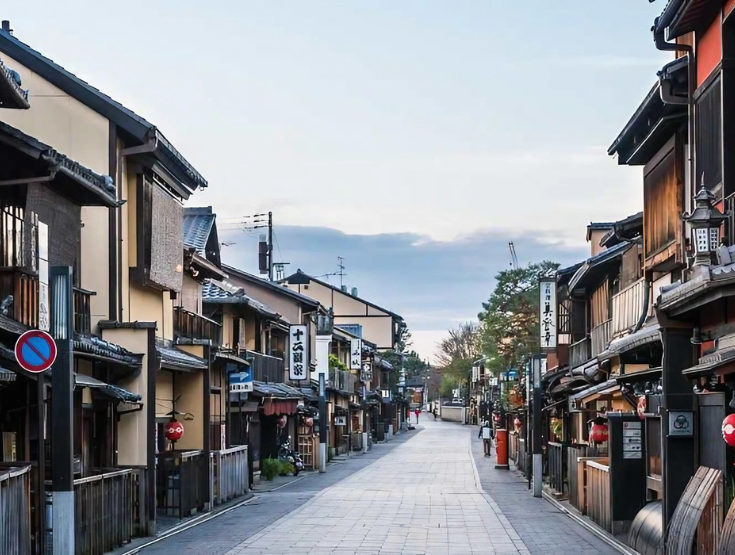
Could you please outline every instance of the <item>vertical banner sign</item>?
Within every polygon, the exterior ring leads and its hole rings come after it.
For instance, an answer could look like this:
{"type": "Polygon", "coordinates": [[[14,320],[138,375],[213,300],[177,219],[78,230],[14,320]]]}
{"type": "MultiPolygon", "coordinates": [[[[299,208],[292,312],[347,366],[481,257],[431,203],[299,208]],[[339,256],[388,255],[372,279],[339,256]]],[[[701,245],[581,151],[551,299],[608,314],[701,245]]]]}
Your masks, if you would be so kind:
{"type": "Polygon", "coordinates": [[[350,370],[360,370],[362,366],[362,343],[361,339],[357,338],[353,338],[351,341],[350,370]]]}
{"type": "Polygon", "coordinates": [[[289,330],[289,378],[293,381],[298,381],[308,379],[309,359],[308,351],[309,343],[307,328],[305,325],[292,325],[289,330]]]}
{"type": "Polygon", "coordinates": [[[38,222],[38,271],[39,275],[38,324],[39,329],[45,331],[50,331],[50,313],[49,290],[48,240],[48,227],[46,223],[38,222]]]}
{"type": "Polygon", "coordinates": [[[542,278],[540,281],[540,315],[539,319],[540,325],[540,346],[542,350],[554,350],[557,346],[557,325],[556,282],[554,278],[542,278]]]}

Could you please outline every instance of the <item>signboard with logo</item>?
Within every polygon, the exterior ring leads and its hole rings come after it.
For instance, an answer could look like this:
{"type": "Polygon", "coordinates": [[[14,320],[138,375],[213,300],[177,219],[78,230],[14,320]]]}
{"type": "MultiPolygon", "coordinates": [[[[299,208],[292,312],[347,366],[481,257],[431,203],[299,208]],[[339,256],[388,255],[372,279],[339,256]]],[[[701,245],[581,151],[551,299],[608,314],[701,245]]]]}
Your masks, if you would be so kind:
{"type": "Polygon", "coordinates": [[[693,411],[668,411],[669,426],[668,435],[678,437],[693,437],[693,411]]]}
{"type": "Polygon", "coordinates": [[[540,328],[540,345],[543,350],[555,350],[557,346],[557,311],[556,288],[556,280],[553,278],[543,278],[539,280],[540,296],[540,312],[539,316],[540,328]]]}
{"type": "Polygon", "coordinates": [[[361,374],[360,377],[360,381],[365,382],[369,382],[372,378],[372,364],[368,361],[362,364],[361,374]]]}
{"type": "Polygon", "coordinates": [[[360,370],[362,363],[362,343],[361,339],[357,338],[353,338],[351,341],[350,368],[352,370],[360,370]]]}
{"type": "Polygon", "coordinates": [[[247,370],[235,373],[229,374],[230,390],[231,393],[246,393],[254,391],[253,390],[252,371],[248,368],[247,370]]]}
{"type": "Polygon", "coordinates": [[[308,379],[309,363],[309,339],[306,325],[292,325],[289,331],[289,378],[293,381],[298,381],[308,379]]]}
{"type": "Polygon", "coordinates": [[[335,421],[335,426],[346,426],[346,416],[336,416],[334,417],[335,421]]]}

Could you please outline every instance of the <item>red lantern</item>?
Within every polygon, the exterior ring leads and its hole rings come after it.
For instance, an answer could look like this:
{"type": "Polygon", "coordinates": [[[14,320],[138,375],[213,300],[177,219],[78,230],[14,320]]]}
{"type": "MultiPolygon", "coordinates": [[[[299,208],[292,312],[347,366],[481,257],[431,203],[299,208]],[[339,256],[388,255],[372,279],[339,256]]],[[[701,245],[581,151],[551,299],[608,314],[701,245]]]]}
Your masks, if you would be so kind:
{"type": "Polygon", "coordinates": [[[183,436],[184,432],[184,427],[182,423],[175,421],[171,421],[165,424],[165,436],[169,441],[176,442],[183,436]]]}
{"type": "Polygon", "coordinates": [[[735,414],[730,414],[723,420],[722,427],[722,432],[724,441],[731,447],[735,447],[735,414]]]}
{"type": "Polygon", "coordinates": [[[645,394],[638,399],[637,408],[637,413],[640,419],[644,420],[647,407],[647,402],[645,394]]]}
{"type": "Polygon", "coordinates": [[[303,419],[303,424],[307,427],[311,428],[313,425],[314,420],[313,417],[309,416],[303,419]]]}
{"type": "Polygon", "coordinates": [[[599,424],[595,423],[592,425],[590,439],[596,443],[600,443],[604,442],[608,440],[608,428],[607,424],[599,424]]]}
{"type": "Polygon", "coordinates": [[[287,416],[285,415],[281,415],[277,422],[279,428],[282,429],[286,427],[287,423],[287,416]]]}
{"type": "Polygon", "coordinates": [[[521,429],[522,425],[522,422],[517,416],[514,420],[514,426],[517,431],[518,431],[521,429]]]}

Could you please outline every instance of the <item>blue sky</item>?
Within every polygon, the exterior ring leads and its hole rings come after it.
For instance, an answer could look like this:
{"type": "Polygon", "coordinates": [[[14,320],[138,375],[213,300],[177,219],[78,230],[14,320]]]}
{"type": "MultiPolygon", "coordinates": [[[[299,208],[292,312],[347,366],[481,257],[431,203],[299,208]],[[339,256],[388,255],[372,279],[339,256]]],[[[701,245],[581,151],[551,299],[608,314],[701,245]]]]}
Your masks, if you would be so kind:
{"type": "MultiPolygon", "coordinates": [[[[584,227],[589,221],[618,219],[641,209],[640,170],[618,167],[605,151],[655,80],[655,73],[668,58],[654,48],[649,30],[664,1],[620,0],[616,2],[461,0],[258,2],[252,1],[128,0],[123,7],[93,0],[39,1],[6,5],[0,16],[10,20],[17,36],[156,124],[210,182],[209,190],[195,195],[191,204],[213,206],[223,219],[273,210],[284,258],[308,272],[323,274],[335,269],[337,255],[345,256],[350,282],[366,296],[406,316],[422,353],[428,356],[443,329],[475,314],[492,289],[492,275],[508,265],[507,242],[514,239],[522,262],[544,257],[569,262],[585,254],[584,227]]],[[[244,237],[226,250],[225,259],[250,264],[253,245],[244,237]]]]}

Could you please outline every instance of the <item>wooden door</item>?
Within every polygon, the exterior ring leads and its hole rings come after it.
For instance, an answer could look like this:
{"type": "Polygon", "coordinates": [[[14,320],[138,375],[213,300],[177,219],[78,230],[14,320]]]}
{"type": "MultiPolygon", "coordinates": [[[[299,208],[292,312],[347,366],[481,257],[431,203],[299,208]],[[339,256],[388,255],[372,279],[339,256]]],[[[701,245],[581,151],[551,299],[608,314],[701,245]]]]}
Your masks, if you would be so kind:
{"type": "Polygon", "coordinates": [[[697,409],[697,421],[698,465],[716,469],[727,473],[727,456],[726,445],[722,438],[722,423],[727,414],[724,392],[695,395],[695,405],[697,409]]]}

